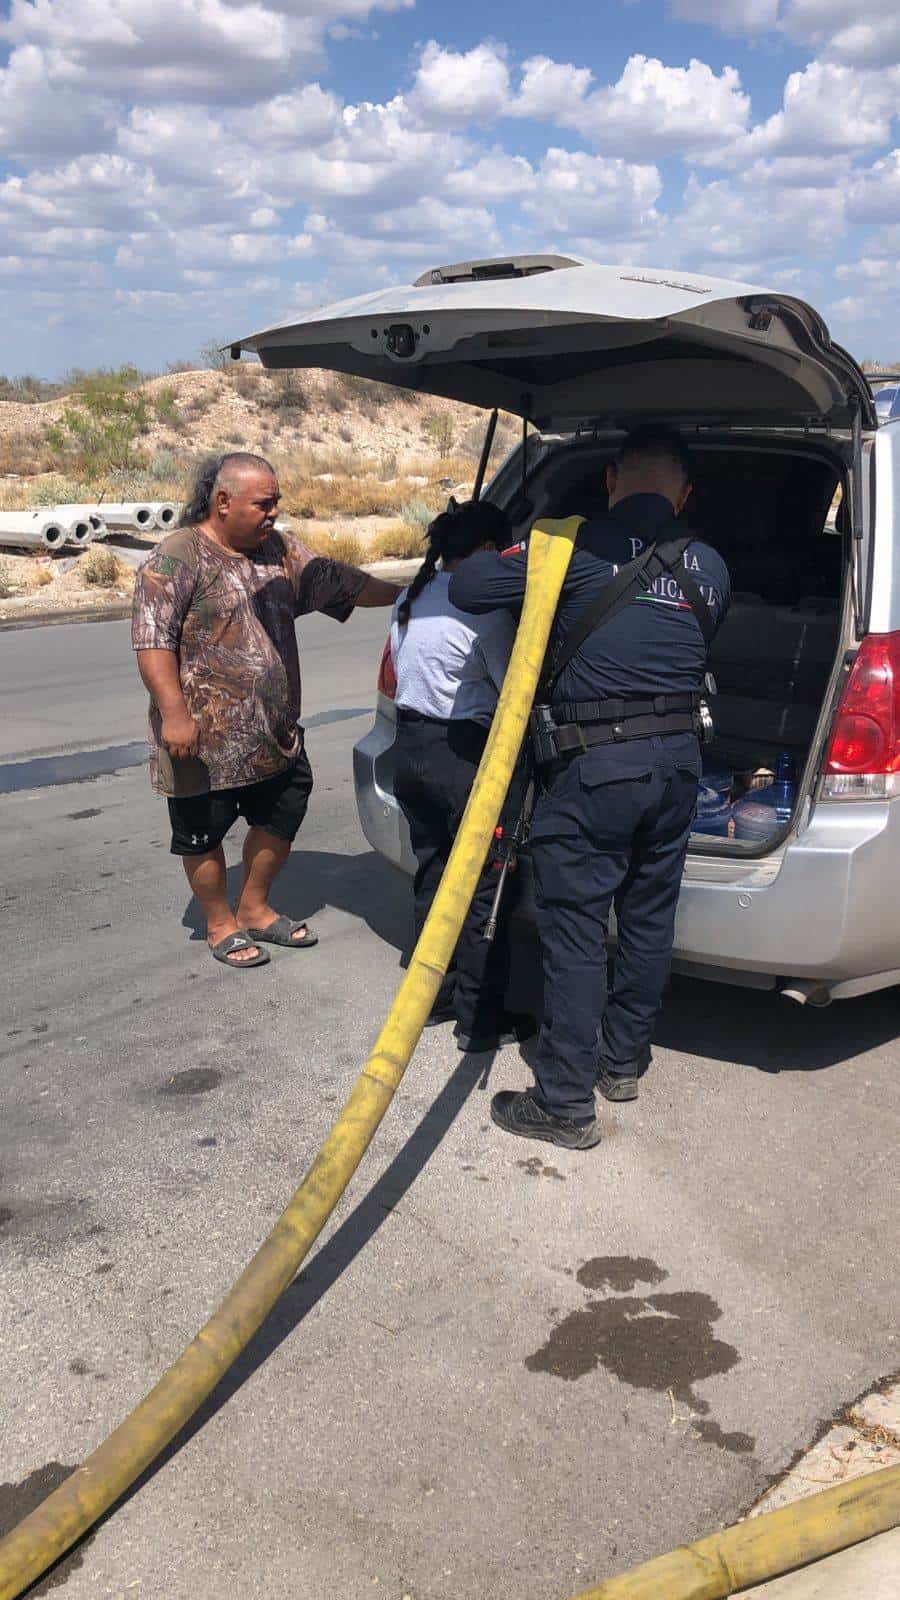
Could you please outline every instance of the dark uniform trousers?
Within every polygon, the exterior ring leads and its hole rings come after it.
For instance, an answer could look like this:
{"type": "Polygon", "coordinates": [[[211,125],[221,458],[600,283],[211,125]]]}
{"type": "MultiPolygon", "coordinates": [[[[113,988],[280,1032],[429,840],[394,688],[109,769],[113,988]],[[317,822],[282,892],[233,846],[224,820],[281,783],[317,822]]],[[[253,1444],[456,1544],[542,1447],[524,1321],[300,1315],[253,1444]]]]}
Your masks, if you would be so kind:
{"type": "Polygon", "coordinates": [[[539,1096],[548,1110],[565,1117],[584,1118],[594,1115],[594,1086],[599,1059],[611,1070],[641,1072],[670,966],[676,908],[687,845],[696,807],[701,760],[697,737],[688,731],[592,748],[551,770],[535,810],[531,833],[535,891],[544,968],[544,1017],[535,1072],[539,1096]],[[610,909],[615,904],[618,938],[612,993],[607,993],[606,950],[610,909]]]}
{"type": "MultiPolygon", "coordinates": [[[[446,864],[470,794],[488,731],[472,721],[441,722],[404,713],[398,719],[395,755],[394,793],[409,824],[411,843],[418,862],[413,886],[415,938],[419,938],[446,864]]],[[[498,881],[489,857],[480,877],[456,947],[455,956],[434,1004],[453,1004],[461,1033],[476,1036],[492,1032],[501,1014],[509,975],[509,943],[505,903],[494,941],[488,944],[483,935],[498,881]]]]}

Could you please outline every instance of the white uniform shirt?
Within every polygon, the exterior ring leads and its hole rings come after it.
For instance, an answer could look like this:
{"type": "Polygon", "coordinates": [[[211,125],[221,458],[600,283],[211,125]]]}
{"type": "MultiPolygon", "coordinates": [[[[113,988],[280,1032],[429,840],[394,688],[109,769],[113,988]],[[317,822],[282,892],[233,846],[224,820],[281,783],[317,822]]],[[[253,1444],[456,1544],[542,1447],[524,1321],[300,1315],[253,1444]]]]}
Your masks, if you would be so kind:
{"type": "Polygon", "coordinates": [[[391,656],[397,680],[396,705],[443,721],[466,719],[490,725],[516,633],[516,623],[508,611],[497,610],[478,615],[461,612],[448,599],[450,574],[439,570],[414,601],[407,627],[400,627],[396,615],[405,590],[393,607],[391,627],[391,656]]]}

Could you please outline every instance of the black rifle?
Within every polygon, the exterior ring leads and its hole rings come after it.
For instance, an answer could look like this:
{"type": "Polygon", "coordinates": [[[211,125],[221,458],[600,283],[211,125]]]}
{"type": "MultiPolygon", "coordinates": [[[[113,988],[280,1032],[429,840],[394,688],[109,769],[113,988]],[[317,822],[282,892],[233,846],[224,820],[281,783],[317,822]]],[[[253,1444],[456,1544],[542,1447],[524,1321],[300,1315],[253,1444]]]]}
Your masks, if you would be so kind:
{"type": "Polygon", "coordinates": [[[492,943],[496,934],[500,909],[509,872],[515,869],[518,855],[527,842],[535,798],[535,780],[533,770],[529,761],[529,775],[524,789],[522,802],[511,832],[501,828],[501,838],[498,851],[500,870],[489,917],[485,926],[484,940],[492,943]]]}

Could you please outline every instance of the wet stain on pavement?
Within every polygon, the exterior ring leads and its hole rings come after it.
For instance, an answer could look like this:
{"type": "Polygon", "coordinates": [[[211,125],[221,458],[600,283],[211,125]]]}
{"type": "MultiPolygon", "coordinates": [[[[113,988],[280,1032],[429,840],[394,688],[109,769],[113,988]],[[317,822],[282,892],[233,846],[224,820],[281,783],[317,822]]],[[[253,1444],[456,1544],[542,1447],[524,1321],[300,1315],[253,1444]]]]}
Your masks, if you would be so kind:
{"type": "Polygon", "coordinates": [[[85,1376],[89,1375],[91,1370],[88,1364],[78,1357],[69,1363],[69,1372],[78,1376],[85,1376]]]}
{"type": "Polygon", "coordinates": [[[58,755],[0,765],[0,794],[16,793],[25,790],[83,782],[100,776],[111,775],[127,768],[142,764],[148,759],[148,748],[145,741],[64,755],[58,755]]]}
{"type": "Polygon", "coordinates": [[[10,1223],[14,1218],[15,1213],[8,1207],[4,1206],[0,1206],[0,1227],[3,1227],[10,1223]]]}
{"type": "MultiPolygon", "coordinates": [[[[0,1483],[0,1538],[8,1533],[69,1477],[76,1468],[52,1461],[30,1473],[21,1483],[0,1483]]],[[[29,1598],[41,1596],[64,1584],[72,1573],[83,1565],[83,1551],[95,1536],[91,1534],[76,1547],[55,1564],[36,1586],[28,1590],[29,1598]]]]}
{"type": "Polygon", "coordinates": [[[722,1315],[719,1306],[707,1295],[695,1291],[653,1295],[641,1300],[631,1295],[589,1302],[584,1308],[570,1313],[554,1328],[544,1346],[525,1361],[526,1369],[573,1381],[601,1366],[631,1387],[671,1394],[702,1415],[709,1413],[709,1404],[695,1393],[695,1385],[711,1377],[730,1371],[740,1359],[736,1348],[716,1338],[711,1325],[722,1315]]]}
{"type": "Polygon", "coordinates": [[[98,931],[110,929],[113,925],[108,922],[96,925],[92,925],[89,929],[89,931],[98,931]]]}
{"type": "Polygon", "coordinates": [[[209,1068],[190,1068],[174,1074],[161,1086],[158,1092],[162,1095],[171,1096],[201,1094],[208,1093],[217,1087],[222,1081],[222,1075],[219,1071],[209,1068]]]}
{"type": "Polygon", "coordinates": [[[99,1265],[93,1269],[94,1275],[103,1275],[107,1274],[113,1270],[113,1263],[106,1262],[99,1265]]]}
{"type": "Polygon", "coordinates": [[[755,1449],[756,1440],[754,1436],[740,1432],[724,1432],[718,1423],[710,1419],[692,1422],[692,1429],[702,1441],[716,1446],[731,1453],[740,1454],[750,1453],[755,1449]]]}
{"type": "Polygon", "coordinates": [[[668,1274],[649,1258],[633,1258],[622,1256],[592,1258],[584,1263],[577,1273],[577,1280],[584,1288],[592,1290],[608,1289],[621,1293],[633,1291],[639,1283],[657,1285],[665,1280],[668,1274]]]}
{"type": "Polygon", "coordinates": [[[101,808],[90,808],[66,814],[69,820],[82,820],[97,816],[102,814],[101,808]]]}
{"type": "Polygon", "coordinates": [[[533,1177],[539,1177],[552,1178],[561,1181],[565,1181],[565,1177],[553,1164],[544,1164],[539,1157],[532,1157],[527,1159],[517,1160],[516,1165],[533,1177]]]}
{"type": "Polygon", "coordinates": [[[217,1146],[217,1138],[213,1136],[198,1138],[196,1142],[199,1148],[213,1148],[217,1146]]]}
{"type": "Polygon", "coordinates": [[[752,1435],[736,1432],[727,1433],[709,1416],[710,1404],[695,1392],[697,1384],[730,1371],[741,1360],[737,1348],[717,1337],[713,1326],[722,1317],[721,1307],[707,1294],[697,1291],[633,1294],[638,1285],[658,1286],[669,1275],[650,1258],[594,1257],[583,1263],[576,1274],[578,1283],[588,1292],[607,1291],[601,1299],[588,1297],[584,1306],[565,1315],[552,1329],[544,1345],[525,1360],[526,1369],[572,1382],[601,1367],[612,1377],[634,1388],[659,1393],[690,1407],[698,1420],[691,1419],[691,1428],[699,1441],[736,1454],[749,1454],[756,1446],[752,1435]]]}

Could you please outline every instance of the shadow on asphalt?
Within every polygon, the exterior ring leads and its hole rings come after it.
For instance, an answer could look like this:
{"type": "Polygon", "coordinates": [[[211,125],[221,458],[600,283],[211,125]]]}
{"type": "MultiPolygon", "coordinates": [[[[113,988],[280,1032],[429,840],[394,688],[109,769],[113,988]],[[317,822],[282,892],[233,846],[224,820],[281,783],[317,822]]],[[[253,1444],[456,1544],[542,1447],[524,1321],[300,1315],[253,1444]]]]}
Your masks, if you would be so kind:
{"type": "Polygon", "coordinates": [[[487,1090],[494,1053],[464,1055],[411,1135],[357,1206],[290,1284],[263,1325],[214,1392],[161,1455],[102,1520],[100,1525],[133,1497],[219,1412],[304,1320],[369,1243],[412,1186],[440,1144],[474,1090],[487,1090]]]}
{"type": "MultiPolygon", "coordinates": [[[[297,919],[312,919],[328,905],[363,920],[379,939],[399,950],[404,949],[410,937],[412,920],[410,881],[374,851],[365,851],[355,855],[298,849],[292,853],[273,887],[272,902],[275,909],[297,919]]],[[[194,939],[205,938],[204,921],[196,900],[191,896],[181,922],[190,930],[194,939]]],[[[242,882],[242,867],[235,866],[228,869],[227,882],[231,904],[236,904],[242,882]]]]}
{"type": "MultiPolygon", "coordinates": [[[[683,977],[672,978],[652,1040],[657,1047],[732,1064],[745,1065],[767,1073],[817,1071],[844,1063],[900,1037],[900,989],[889,989],[820,1009],[799,1005],[771,991],[759,991],[683,977]]],[[[378,938],[398,950],[405,966],[412,932],[410,880],[372,850],[353,855],[301,850],[294,851],[275,886],[274,905],[294,917],[313,917],[326,906],[333,906],[363,920],[378,938]]],[[[536,935],[530,923],[517,919],[513,923],[514,968],[509,1001],[514,1009],[535,1010],[535,997],[541,994],[540,956],[536,935]]],[[[182,920],[196,939],[203,937],[200,910],[192,898],[182,920]]],[[[228,870],[229,893],[235,901],[240,884],[241,868],[228,870]]]]}
{"type": "Polygon", "coordinates": [[[892,1041],[900,1034],[900,992],[892,988],[858,999],[836,1002],[826,1009],[801,1006],[773,992],[756,991],[679,977],[673,979],[655,1029],[653,1044],[677,1052],[751,1067],[767,1073],[817,1071],[842,1064],[892,1041]]]}

